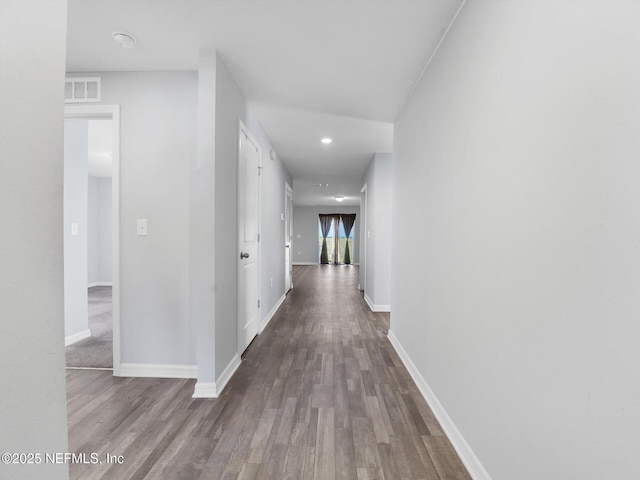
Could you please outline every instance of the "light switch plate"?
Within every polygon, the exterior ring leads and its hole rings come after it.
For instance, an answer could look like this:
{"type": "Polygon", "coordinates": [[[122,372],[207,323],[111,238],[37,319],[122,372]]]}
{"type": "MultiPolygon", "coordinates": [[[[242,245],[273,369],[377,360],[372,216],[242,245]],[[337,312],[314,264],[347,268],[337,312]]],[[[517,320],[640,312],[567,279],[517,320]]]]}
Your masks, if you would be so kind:
{"type": "Polygon", "coordinates": [[[71,226],[71,235],[73,236],[77,236],[79,233],[79,227],[78,223],[72,223],[71,226]]]}
{"type": "Polygon", "coordinates": [[[147,219],[137,219],[137,235],[140,236],[147,236],[148,234],[147,223],[147,219]]]}

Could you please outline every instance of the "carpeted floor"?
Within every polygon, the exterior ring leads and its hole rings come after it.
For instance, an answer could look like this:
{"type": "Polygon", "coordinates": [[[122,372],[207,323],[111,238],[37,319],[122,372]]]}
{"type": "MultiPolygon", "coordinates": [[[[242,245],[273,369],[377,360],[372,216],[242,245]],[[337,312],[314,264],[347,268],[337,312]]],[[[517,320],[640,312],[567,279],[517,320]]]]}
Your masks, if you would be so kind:
{"type": "Polygon", "coordinates": [[[66,367],[105,368],[113,368],[112,345],[113,341],[112,322],[112,287],[89,287],[88,299],[89,327],[92,336],[66,347],[66,367]]]}

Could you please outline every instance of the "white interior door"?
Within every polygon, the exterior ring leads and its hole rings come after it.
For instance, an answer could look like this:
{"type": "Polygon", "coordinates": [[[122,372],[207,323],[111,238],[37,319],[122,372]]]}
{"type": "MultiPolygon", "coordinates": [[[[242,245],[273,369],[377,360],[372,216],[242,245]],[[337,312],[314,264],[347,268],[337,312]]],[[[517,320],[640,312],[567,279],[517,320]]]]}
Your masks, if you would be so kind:
{"type": "Polygon", "coordinates": [[[239,241],[238,258],[239,265],[238,272],[238,352],[242,353],[258,333],[259,323],[259,193],[260,151],[257,144],[241,126],[240,130],[238,168],[238,224],[239,228],[238,237],[239,241]]]}
{"type": "Polygon", "coordinates": [[[293,207],[292,190],[288,184],[285,184],[285,293],[289,291],[293,286],[292,277],[292,240],[293,236],[292,227],[292,211],[293,207]]]}

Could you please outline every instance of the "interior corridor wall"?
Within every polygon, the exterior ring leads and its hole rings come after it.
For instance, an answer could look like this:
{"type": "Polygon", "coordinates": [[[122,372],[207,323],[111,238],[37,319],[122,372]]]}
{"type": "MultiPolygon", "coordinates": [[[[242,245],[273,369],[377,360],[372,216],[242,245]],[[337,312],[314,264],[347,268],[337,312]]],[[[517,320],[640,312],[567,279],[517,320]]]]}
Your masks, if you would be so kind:
{"type": "Polygon", "coordinates": [[[87,229],[87,281],[90,286],[98,282],[98,218],[97,214],[98,204],[98,188],[97,184],[98,178],[93,176],[89,175],[88,180],[87,229]]]}
{"type": "Polygon", "coordinates": [[[87,293],[88,273],[88,235],[89,231],[88,216],[88,121],[84,119],[64,119],[64,192],[63,196],[64,252],[64,304],[65,336],[68,337],[88,331],[88,297],[87,293]],[[71,230],[75,225],[75,231],[71,230]]]}
{"type": "MultiPolygon", "coordinates": [[[[2,391],[0,395],[0,452],[68,452],[64,350],[63,256],[63,103],[67,2],[3,0],[0,4],[0,217],[3,227],[0,237],[0,304],[2,309],[0,325],[0,378],[2,391]]],[[[68,466],[43,462],[39,464],[0,464],[0,478],[16,480],[68,480],[68,466]]]]}
{"type": "Polygon", "coordinates": [[[120,171],[120,189],[121,335],[121,358],[123,364],[161,366],[193,366],[196,362],[196,337],[189,321],[189,186],[191,159],[197,155],[197,72],[90,72],[86,73],[72,73],[67,76],[100,76],[102,80],[101,104],[116,104],[121,106],[120,171]],[[148,236],[138,236],[136,232],[136,219],[148,219],[148,236]]]}
{"type": "Polygon", "coordinates": [[[97,284],[104,285],[112,282],[112,197],[112,180],[108,177],[101,177],[89,176],[88,181],[88,280],[89,287],[97,284]]]}
{"type": "MultiPolygon", "coordinates": [[[[363,188],[366,184],[366,221],[361,223],[363,243],[366,247],[366,263],[365,268],[361,268],[360,283],[368,303],[380,311],[389,311],[391,300],[391,251],[392,179],[393,153],[377,153],[373,156],[362,180],[363,188]]],[[[410,251],[404,253],[410,255],[410,251]]]]}
{"type": "Polygon", "coordinates": [[[216,378],[225,370],[237,353],[237,256],[238,249],[237,228],[237,184],[238,120],[241,120],[259,144],[261,151],[262,176],[261,185],[261,228],[260,317],[262,326],[266,316],[277,303],[284,293],[284,225],[280,217],[284,210],[284,182],[292,183],[291,177],[278,158],[270,160],[270,151],[273,147],[262,127],[253,115],[247,102],[221,57],[217,56],[216,65],[215,166],[215,223],[216,227],[215,240],[216,248],[215,265],[216,289],[215,324],[215,356],[216,378]],[[269,285],[272,277],[274,286],[269,285]]]}
{"type": "Polygon", "coordinates": [[[393,271],[391,330],[493,480],[562,480],[572,478],[589,480],[638,478],[640,371],[640,208],[640,134],[640,56],[640,3],[619,1],[596,2],[484,1],[466,3],[397,121],[395,128],[393,271]]]}
{"type": "Polygon", "coordinates": [[[98,192],[97,196],[98,200],[97,208],[99,245],[97,259],[98,282],[108,284],[112,283],[112,227],[113,223],[112,200],[112,179],[109,177],[100,177],[97,182],[98,192]]]}

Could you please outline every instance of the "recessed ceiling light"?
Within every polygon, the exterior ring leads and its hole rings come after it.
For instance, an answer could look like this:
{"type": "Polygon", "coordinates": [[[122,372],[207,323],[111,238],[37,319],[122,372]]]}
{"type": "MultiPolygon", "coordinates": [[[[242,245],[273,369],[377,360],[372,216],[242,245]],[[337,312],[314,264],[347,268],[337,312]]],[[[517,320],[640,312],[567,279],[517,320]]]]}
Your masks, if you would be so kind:
{"type": "Polygon", "coordinates": [[[335,196],[335,200],[339,202],[342,202],[344,200],[344,196],[335,196]]]}
{"type": "Polygon", "coordinates": [[[326,145],[332,143],[332,139],[328,137],[325,137],[321,139],[321,142],[326,145]]]}
{"type": "Polygon", "coordinates": [[[123,48],[132,48],[136,42],[136,38],[132,35],[128,33],[121,31],[113,31],[112,34],[114,41],[119,44],[123,48]]]}

